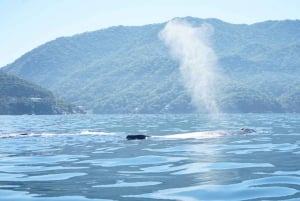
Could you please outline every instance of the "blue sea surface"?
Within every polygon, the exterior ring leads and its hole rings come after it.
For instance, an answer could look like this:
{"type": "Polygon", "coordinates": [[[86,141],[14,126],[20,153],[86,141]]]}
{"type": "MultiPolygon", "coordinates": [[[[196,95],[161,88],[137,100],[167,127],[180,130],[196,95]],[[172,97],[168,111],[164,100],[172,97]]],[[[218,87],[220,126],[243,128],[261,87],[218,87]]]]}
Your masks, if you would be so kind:
{"type": "Polygon", "coordinates": [[[72,115],[50,116],[0,116],[0,201],[7,201],[83,201],[110,200],[135,201],[172,200],[193,201],[197,200],[212,201],[241,201],[279,200],[294,201],[300,200],[300,114],[237,114],[213,116],[200,114],[162,115],[72,115]],[[152,136],[145,140],[126,140],[127,134],[144,134],[152,136]],[[256,129],[256,133],[242,134],[235,133],[241,128],[249,128],[256,129]]]}

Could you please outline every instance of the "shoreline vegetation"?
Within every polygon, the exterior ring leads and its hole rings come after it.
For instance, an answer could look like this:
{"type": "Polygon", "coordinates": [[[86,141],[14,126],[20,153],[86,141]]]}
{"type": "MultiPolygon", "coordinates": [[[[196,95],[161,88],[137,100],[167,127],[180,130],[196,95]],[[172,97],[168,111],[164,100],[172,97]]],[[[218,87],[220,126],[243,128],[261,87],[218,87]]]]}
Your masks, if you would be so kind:
{"type": "MultiPolygon", "coordinates": [[[[82,33],[69,37],[60,37],[36,48],[0,70],[12,75],[17,76],[23,80],[21,84],[13,84],[6,93],[1,93],[1,114],[59,114],[80,113],[85,112],[99,114],[116,114],[139,113],[143,114],[164,113],[205,113],[206,111],[197,110],[191,103],[191,99],[185,90],[177,61],[170,55],[169,50],[158,36],[160,31],[164,28],[165,23],[140,26],[118,26],[91,32],[82,33]],[[27,94],[19,94],[23,89],[27,94]],[[25,90],[21,85],[28,86],[25,90]]],[[[250,25],[240,24],[230,24],[217,19],[203,19],[188,17],[182,18],[195,27],[208,22],[213,28],[213,32],[211,44],[218,58],[218,68],[227,77],[218,83],[217,104],[222,112],[227,113],[300,113],[300,107],[300,24],[300,20],[267,21],[250,25]]],[[[2,80],[1,89],[3,91],[8,81],[2,80]]]]}
{"type": "Polygon", "coordinates": [[[51,92],[36,85],[11,75],[9,75],[0,71],[0,115],[21,115],[25,114],[32,115],[60,114],[68,114],[83,113],[84,111],[74,105],[68,104],[55,98],[51,92]]]}

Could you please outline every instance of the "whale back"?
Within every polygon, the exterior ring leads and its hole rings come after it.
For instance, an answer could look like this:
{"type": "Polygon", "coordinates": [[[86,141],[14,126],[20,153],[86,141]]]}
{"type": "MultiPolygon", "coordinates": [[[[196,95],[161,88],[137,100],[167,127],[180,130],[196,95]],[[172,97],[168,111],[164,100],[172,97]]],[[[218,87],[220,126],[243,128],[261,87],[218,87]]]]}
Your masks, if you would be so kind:
{"type": "Polygon", "coordinates": [[[128,140],[142,140],[148,138],[146,137],[150,137],[151,136],[140,134],[136,134],[138,135],[127,135],[126,138],[128,140]]]}

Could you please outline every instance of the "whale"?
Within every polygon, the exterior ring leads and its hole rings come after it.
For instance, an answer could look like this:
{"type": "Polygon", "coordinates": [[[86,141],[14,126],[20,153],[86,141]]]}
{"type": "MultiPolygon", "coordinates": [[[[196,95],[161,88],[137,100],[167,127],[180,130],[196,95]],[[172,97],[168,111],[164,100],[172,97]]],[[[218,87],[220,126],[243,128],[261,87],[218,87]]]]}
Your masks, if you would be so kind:
{"type": "Polygon", "coordinates": [[[151,136],[142,134],[137,134],[135,135],[127,135],[126,138],[128,140],[143,140],[151,136]]]}
{"type": "MultiPolygon", "coordinates": [[[[215,138],[228,135],[240,135],[244,134],[244,135],[257,132],[253,129],[247,128],[241,128],[240,130],[231,132],[229,131],[218,130],[214,131],[210,131],[194,132],[188,133],[174,134],[162,136],[152,136],[158,138],[177,139],[184,139],[191,138],[198,139],[215,138]]],[[[128,140],[144,140],[150,137],[149,135],[139,134],[135,134],[137,135],[127,135],[126,138],[128,140]]]]}
{"type": "MultiPolygon", "coordinates": [[[[237,131],[226,131],[222,130],[208,131],[195,132],[185,133],[174,134],[159,136],[153,136],[142,134],[131,134],[126,136],[127,141],[128,140],[144,140],[150,137],[158,138],[177,139],[186,139],[191,138],[196,139],[217,138],[222,136],[231,135],[245,135],[257,132],[253,129],[249,128],[242,128],[237,131]]],[[[35,134],[23,132],[23,133],[0,134],[0,138],[7,138],[21,136],[41,136],[41,134],[35,134]]]]}
{"type": "Polygon", "coordinates": [[[236,133],[241,134],[245,134],[257,132],[253,129],[247,128],[242,128],[236,133]]]}
{"type": "Polygon", "coordinates": [[[28,133],[24,133],[26,132],[22,133],[4,133],[0,134],[0,138],[8,138],[22,136],[27,136],[30,134],[28,133]]]}

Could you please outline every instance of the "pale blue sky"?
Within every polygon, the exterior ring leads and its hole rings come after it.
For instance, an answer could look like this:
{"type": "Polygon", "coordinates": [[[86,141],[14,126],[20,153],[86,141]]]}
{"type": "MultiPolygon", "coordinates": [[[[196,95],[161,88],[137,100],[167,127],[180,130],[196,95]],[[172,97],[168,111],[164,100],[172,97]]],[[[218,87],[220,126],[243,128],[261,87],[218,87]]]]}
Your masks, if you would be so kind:
{"type": "Polygon", "coordinates": [[[67,36],[117,25],[142,25],[146,24],[164,22],[176,17],[192,16],[202,18],[218,18],[224,21],[235,23],[245,23],[249,24],[267,20],[300,19],[300,0],[0,0],[0,67],[12,62],[23,54],[40,45],[61,36],[67,36]]]}

